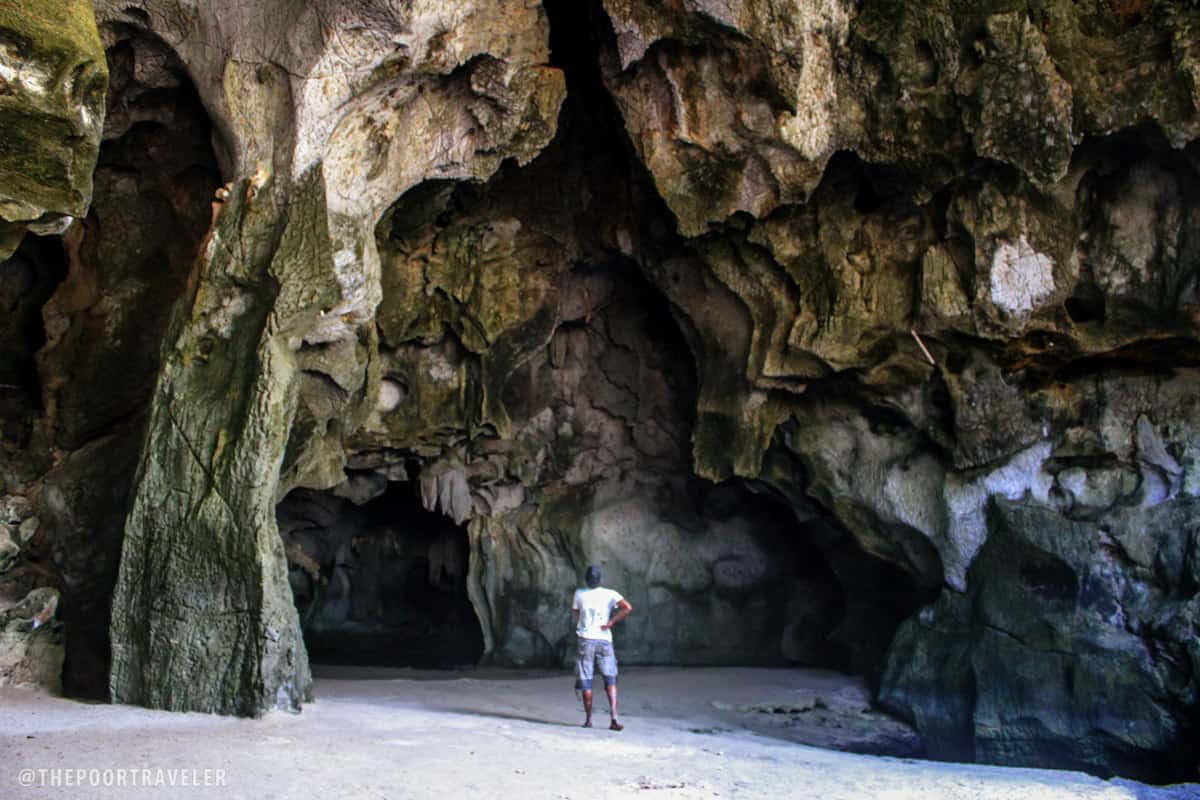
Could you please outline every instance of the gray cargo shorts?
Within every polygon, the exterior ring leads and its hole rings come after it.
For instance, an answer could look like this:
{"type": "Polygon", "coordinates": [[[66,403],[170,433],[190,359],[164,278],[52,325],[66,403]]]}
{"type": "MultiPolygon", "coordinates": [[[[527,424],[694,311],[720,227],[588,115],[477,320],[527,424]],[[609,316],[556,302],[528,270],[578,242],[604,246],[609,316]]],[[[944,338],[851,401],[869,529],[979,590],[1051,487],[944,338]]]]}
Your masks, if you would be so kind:
{"type": "Polygon", "coordinates": [[[605,687],[616,685],[618,670],[614,649],[611,642],[579,637],[578,641],[576,663],[576,689],[591,690],[593,682],[595,661],[599,661],[600,671],[605,687]]]}

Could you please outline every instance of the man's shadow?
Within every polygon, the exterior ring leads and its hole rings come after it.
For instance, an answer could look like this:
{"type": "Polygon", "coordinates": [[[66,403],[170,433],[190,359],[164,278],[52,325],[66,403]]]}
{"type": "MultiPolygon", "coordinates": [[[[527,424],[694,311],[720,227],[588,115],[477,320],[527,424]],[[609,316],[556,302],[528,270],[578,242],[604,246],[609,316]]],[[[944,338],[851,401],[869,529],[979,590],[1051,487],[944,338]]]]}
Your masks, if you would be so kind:
{"type": "Polygon", "coordinates": [[[558,721],[506,712],[494,711],[486,711],[475,708],[467,708],[451,706],[435,706],[437,711],[481,717],[488,717],[516,721],[521,721],[541,725],[573,728],[579,726],[573,723],[558,721]]]}

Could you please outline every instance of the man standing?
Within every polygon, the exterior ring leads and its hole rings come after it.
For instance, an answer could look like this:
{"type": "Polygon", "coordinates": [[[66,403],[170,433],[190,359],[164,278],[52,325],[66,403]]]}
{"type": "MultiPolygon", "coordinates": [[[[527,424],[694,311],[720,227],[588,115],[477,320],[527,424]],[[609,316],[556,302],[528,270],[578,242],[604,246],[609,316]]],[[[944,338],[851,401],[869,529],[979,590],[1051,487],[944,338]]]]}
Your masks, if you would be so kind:
{"type": "Polygon", "coordinates": [[[583,727],[592,727],[593,692],[592,687],[595,665],[597,660],[611,708],[611,730],[620,731],[624,727],[618,722],[617,703],[617,663],[613,647],[611,628],[630,614],[633,610],[631,604],[618,592],[601,586],[602,572],[596,565],[590,565],[586,571],[585,578],[588,588],[575,590],[571,609],[577,623],[576,688],[581,690],[586,718],[583,727]]]}

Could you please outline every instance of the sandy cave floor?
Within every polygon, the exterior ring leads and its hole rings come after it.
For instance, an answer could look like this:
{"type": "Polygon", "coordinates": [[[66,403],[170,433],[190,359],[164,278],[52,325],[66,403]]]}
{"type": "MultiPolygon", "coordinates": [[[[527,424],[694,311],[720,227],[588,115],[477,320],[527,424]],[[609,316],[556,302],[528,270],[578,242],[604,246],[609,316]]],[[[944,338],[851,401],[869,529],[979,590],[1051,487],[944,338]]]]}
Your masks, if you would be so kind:
{"type": "Polygon", "coordinates": [[[27,690],[0,689],[0,798],[127,798],[131,797],[234,798],[566,798],[687,797],[991,799],[1102,798],[1109,800],[1200,800],[1200,784],[1156,788],[1123,781],[1108,782],[1075,772],[988,767],[856,754],[798,744],[797,740],[836,746],[901,752],[912,743],[902,727],[866,709],[863,686],[847,676],[805,670],[630,668],[623,671],[620,709],[625,732],[607,731],[607,703],[597,695],[597,727],[585,731],[570,675],[485,669],[453,672],[317,667],[316,700],[297,715],[275,712],[257,720],[164,712],[55,698],[27,690]]]}

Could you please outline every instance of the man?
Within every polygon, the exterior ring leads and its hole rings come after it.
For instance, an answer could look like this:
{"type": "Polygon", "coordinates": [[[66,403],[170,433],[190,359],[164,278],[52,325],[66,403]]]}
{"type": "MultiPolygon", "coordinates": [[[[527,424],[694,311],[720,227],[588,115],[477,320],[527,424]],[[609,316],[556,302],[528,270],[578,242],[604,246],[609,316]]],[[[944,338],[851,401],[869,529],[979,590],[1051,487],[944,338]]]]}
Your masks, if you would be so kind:
{"type": "Polygon", "coordinates": [[[592,687],[595,664],[599,660],[600,670],[610,704],[611,716],[610,730],[619,731],[624,727],[618,722],[617,701],[617,663],[612,642],[611,628],[630,614],[634,608],[618,592],[601,586],[602,572],[596,565],[590,565],[586,571],[585,578],[588,588],[575,590],[572,605],[572,613],[575,618],[578,641],[576,665],[576,688],[581,690],[586,718],[583,727],[592,728],[593,692],[592,687]]]}

